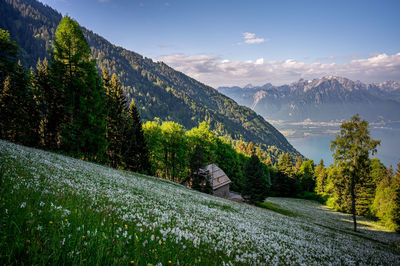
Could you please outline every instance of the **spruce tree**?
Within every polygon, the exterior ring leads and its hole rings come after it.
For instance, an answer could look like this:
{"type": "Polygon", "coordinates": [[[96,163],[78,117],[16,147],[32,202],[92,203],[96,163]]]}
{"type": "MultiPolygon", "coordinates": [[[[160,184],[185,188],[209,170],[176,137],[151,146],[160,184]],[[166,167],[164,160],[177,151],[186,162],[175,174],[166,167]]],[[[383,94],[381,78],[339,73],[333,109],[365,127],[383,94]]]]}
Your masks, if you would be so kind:
{"type": "Polygon", "coordinates": [[[128,126],[126,130],[125,135],[123,139],[123,148],[122,155],[127,169],[135,172],[139,172],[149,174],[151,169],[149,159],[149,152],[145,140],[141,121],[140,116],[136,107],[133,100],[132,100],[129,106],[128,118],[127,120],[128,126]]]}
{"type": "Polygon", "coordinates": [[[268,193],[266,178],[266,174],[263,168],[263,166],[258,157],[254,153],[248,161],[245,166],[244,170],[245,182],[244,189],[242,193],[251,203],[262,201],[267,197],[268,193]]]}

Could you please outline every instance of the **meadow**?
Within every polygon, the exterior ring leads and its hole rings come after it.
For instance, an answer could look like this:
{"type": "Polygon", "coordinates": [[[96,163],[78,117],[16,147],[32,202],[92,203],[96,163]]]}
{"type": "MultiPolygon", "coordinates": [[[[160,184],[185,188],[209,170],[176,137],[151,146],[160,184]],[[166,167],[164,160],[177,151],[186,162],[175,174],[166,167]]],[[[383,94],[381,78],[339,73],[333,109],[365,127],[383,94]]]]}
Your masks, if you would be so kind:
{"type": "Polygon", "coordinates": [[[0,140],[0,182],[1,186],[0,201],[0,264],[85,264],[96,265],[111,264],[124,265],[128,264],[141,265],[186,265],[190,264],[207,265],[321,264],[372,265],[398,265],[400,258],[400,235],[388,231],[365,219],[361,220],[362,227],[359,233],[352,233],[348,215],[336,213],[315,202],[305,200],[281,198],[268,198],[266,202],[295,214],[288,215],[215,197],[188,189],[182,186],[165,180],[110,168],[57,154],[21,146],[0,140]]]}

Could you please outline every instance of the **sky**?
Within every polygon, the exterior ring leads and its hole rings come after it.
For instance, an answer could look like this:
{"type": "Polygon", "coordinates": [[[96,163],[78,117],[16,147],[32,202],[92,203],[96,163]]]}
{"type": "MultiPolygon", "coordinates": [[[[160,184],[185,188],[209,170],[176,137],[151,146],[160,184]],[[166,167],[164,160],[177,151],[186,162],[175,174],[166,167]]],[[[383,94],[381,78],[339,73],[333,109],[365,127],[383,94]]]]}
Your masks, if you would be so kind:
{"type": "Polygon", "coordinates": [[[67,14],[75,19],[83,26],[104,37],[112,43],[157,61],[162,61],[180,71],[212,87],[227,86],[261,85],[267,83],[278,85],[294,82],[301,78],[312,79],[330,75],[341,76],[369,83],[390,80],[400,81],[400,0],[378,0],[348,0],[344,1],[312,0],[290,1],[284,0],[108,0],[40,0],[65,15],[67,14]]]}

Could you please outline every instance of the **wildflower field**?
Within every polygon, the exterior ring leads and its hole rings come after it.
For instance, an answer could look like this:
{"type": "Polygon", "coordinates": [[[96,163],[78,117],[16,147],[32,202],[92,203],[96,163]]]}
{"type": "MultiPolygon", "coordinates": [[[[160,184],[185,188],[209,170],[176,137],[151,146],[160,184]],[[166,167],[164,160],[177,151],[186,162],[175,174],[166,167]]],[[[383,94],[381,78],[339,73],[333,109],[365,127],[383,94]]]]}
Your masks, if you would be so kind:
{"type": "Polygon", "coordinates": [[[179,185],[152,177],[117,170],[52,153],[0,141],[0,181],[1,185],[0,202],[0,264],[77,264],[106,265],[110,264],[165,265],[173,264],[230,265],[295,264],[398,265],[400,261],[399,235],[391,232],[380,231],[365,220],[359,233],[351,232],[347,215],[341,215],[326,209],[322,205],[304,200],[271,198],[266,200],[296,214],[288,216],[267,210],[218,198],[187,189],[179,185]]]}

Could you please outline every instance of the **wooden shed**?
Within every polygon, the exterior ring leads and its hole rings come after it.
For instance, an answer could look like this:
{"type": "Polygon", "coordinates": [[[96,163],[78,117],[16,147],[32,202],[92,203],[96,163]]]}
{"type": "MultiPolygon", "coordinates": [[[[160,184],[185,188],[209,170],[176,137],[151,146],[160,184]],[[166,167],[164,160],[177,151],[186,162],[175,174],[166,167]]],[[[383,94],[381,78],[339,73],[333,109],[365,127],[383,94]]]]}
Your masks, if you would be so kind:
{"type": "Polygon", "coordinates": [[[202,172],[207,173],[207,171],[210,178],[210,183],[212,187],[213,191],[213,195],[220,197],[227,198],[229,198],[230,192],[229,185],[231,181],[221,168],[214,164],[210,164],[205,167],[201,168],[199,172],[202,172]]]}

